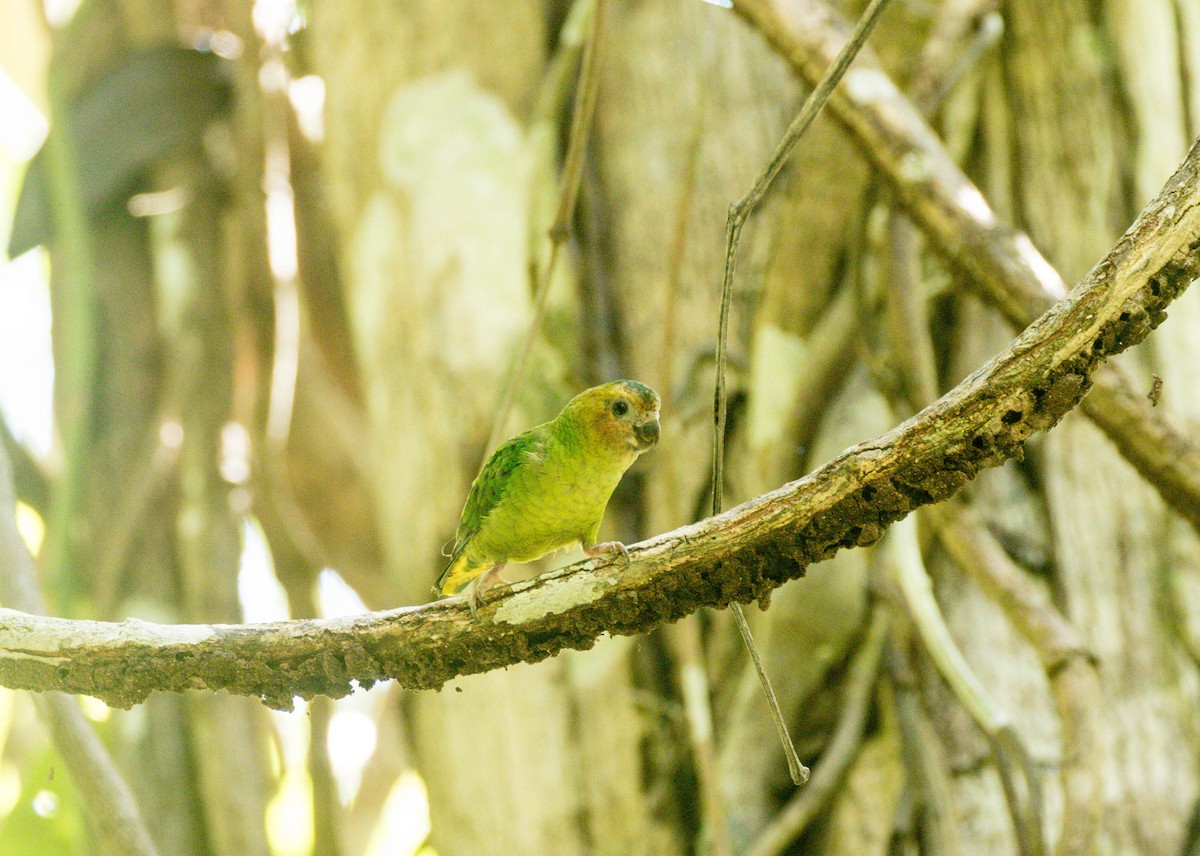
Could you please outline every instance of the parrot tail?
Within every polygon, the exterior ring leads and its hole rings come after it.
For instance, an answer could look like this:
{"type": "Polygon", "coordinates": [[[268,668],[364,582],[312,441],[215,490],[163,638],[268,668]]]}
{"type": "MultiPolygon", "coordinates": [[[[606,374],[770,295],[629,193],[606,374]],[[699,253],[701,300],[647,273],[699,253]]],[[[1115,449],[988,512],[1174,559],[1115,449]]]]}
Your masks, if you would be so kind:
{"type": "Polygon", "coordinates": [[[451,560],[437,580],[434,586],[434,594],[439,597],[454,595],[483,571],[485,566],[470,563],[464,551],[453,556],[451,560]]]}

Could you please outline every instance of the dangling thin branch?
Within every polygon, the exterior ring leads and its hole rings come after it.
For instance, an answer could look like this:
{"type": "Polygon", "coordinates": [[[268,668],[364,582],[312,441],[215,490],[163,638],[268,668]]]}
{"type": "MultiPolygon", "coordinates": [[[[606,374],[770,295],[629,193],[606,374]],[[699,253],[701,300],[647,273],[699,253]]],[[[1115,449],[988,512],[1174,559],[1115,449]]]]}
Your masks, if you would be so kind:
{"type": "MultiPolygon", "coordinates": [[[[714,393],[714,432],[712,474],[712,514],[721,513],[724,458],[724,440],[727,418],[726,372],[728,327],[737,252],[743,226],[767,192],[800,138],[818,114],[872,31],[890,0],[873,0],[860,19],[850,39],[818,85],[809,96],[774,151],[768,164],[755,181],[749,192],[730,207],[727,219],[725,262],[716,353],[716,375],[714,393]]],[[[790,775],[796,785],[805,784],[810,771],[800,762],[789,735],[772,686],[764,668],[741,605],[735,602],[729,606],[758,675],[786,756],[790,775]]]]}

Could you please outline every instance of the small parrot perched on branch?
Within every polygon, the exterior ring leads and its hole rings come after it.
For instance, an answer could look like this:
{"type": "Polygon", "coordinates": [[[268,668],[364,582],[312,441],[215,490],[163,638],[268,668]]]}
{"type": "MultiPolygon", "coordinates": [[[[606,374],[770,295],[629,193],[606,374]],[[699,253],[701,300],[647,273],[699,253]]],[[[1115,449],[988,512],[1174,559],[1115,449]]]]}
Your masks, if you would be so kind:
{"type": "Polygon", "coordinates": [[[595,543],[607,504],[621,477],[638,456],[655,445],[659,438],[660,396],[638,380],[619,380],[585,390],[570,401],[556,418],[509,439],[492,454],[473,483],[461,515],[449,563],[433,588],[437,596],[454,595],[470,585],[469,604],[473,615],[482,596],[499,581],[504,581],[500,574],[507,562],[529,562],[577,542],[589,556],[618,551],[628,559],[627,548],[620,542],[595,543]]]}

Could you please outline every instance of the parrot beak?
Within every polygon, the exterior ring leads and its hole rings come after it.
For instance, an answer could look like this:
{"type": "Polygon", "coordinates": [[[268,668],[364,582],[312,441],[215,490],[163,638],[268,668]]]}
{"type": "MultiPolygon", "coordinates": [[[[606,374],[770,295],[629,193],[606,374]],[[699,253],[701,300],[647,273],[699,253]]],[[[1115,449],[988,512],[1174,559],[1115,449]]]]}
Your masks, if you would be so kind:
{"type": "Polygon", "coordinates": [[[636,438],[638,451],[644,451],[657,444],[660,434],[660,427],[657,410],[649,418],[633,427],[636,438]]]}

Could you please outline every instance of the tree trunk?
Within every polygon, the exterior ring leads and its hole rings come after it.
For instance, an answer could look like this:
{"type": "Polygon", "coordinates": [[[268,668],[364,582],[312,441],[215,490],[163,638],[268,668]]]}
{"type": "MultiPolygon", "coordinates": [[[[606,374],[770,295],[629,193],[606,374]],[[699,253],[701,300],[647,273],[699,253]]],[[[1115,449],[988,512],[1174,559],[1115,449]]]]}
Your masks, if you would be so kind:
{"type": "MultiPolygon", "coordinates": [[[[362,373],[385,560],[401,603],[425,601],[440,567],[439,547],[449,538],[479,461],[497,397],[531,317],[528,247],[534,216],[549,153],[531,136],[531,110],[543,71],[547,33],[541,4],[460,3],[450,14],[438,3],[394,7],[371,3],[316,9],[317,65],[330,87],[326,163],[347,278],[348,305],[362,373]],[[365,22],[385,41],[412,47],[385,60],[358,36],[365,22]],[[377,83],[361,87],[365,73],[377,83]]],[[[625,642],[608,642],[586,655],[459,681],[445,691],[413,698],[410,739],[429,790],[435,843],[445,853],[658,852],[639,793],[641,718],[632,700],[625,642]],[[587,700],[604,698],[602,725],[587,700]]],[[[577,356],[543,341],[538,347],[509,431],[549,418],[565,396],[564,374],[577,356]]],[[[570,276],[555,282],[554,306],[570,300],[570,276]]]]}

